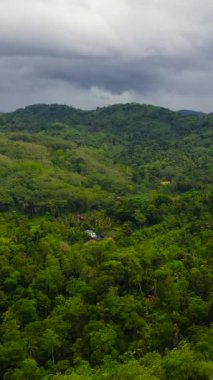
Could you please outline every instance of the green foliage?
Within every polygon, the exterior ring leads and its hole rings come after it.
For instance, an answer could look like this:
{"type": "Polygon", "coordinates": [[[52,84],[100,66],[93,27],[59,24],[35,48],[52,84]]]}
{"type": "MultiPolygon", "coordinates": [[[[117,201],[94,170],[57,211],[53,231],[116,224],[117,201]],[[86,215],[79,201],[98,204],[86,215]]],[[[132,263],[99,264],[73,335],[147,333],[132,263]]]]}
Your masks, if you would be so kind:
{"type": "Polygon", "coordinates": [[[133,380],[211,380],[213,375],[212,298],[213,291],[212,256],[212,183],[211,179],[212,157],[211,139],[213,115],[183,115],[158,107],[133,104],[106,107],[92,111],[81,111],[68,106],[50,105],[31,106],[13,113],[0,115],[0,325],[0,366],[2,380],[50,380],[133,380]]]}

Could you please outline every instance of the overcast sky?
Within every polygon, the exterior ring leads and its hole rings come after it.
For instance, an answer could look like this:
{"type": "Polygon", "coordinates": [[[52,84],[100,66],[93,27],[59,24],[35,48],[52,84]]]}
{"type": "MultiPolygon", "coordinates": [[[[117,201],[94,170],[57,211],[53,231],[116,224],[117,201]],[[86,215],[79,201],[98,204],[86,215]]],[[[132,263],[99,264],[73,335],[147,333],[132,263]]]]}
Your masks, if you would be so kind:
{"type": "Polygon", "coordinates": [[[86,109],[90,109],[105,105],[122,102],[139,102],[159,105],[176,110],[184,108],[213,112],[213,0],[0,0],[0,111],[6,111],[36,103],[63,103],[86,109]]]}

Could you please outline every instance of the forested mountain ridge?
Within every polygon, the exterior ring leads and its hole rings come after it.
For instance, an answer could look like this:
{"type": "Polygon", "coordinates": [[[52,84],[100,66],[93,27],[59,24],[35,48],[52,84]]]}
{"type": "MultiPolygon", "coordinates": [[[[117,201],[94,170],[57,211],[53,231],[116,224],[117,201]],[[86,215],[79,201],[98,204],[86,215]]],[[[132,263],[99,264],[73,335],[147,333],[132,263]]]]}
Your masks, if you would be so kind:
{"type": "Polygon", "coordinates": [[[206,113],[198,111],[190,110],[186,109],[182,109],[182,110],[177,111],[183,115],[191,115],[202,116],[206,115],[206,113]]]}
{"type": "Polygon", "coordinates": [[[2,380],[49,379],[76,379],[209,380],[213,377],[212,296],[212,151],[213,115],[185,115],[158,107],[135,104],[115,105],[91,111],[85,111],[55,104],[30,106],[8,114],[0,113],[0,231],[0,308],[1,312],[0,341],[0,366],[2,380]]]}

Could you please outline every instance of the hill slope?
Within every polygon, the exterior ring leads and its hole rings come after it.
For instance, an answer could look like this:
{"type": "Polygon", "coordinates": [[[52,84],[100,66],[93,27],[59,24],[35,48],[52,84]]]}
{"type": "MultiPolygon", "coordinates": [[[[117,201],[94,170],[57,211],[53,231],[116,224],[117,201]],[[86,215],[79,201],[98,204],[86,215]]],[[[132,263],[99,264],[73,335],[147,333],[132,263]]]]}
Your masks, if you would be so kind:
{"type": "Polygon", "coordinates": [[[83,111],[62,105],[33,105],[9,114],[0,114],[0,222],[1,241],[0,250],[0,308],[1,312],[0,345],[0,365],[3,379],[142,379],[146,380],[211,379],[212,369],[213,341],[211,325],[212,317],[212,261],[210,240],[212,224],[212,137],[213,115],[184,115],[158,107],[132,104],[101,108],[94,111],[83,111]]]}

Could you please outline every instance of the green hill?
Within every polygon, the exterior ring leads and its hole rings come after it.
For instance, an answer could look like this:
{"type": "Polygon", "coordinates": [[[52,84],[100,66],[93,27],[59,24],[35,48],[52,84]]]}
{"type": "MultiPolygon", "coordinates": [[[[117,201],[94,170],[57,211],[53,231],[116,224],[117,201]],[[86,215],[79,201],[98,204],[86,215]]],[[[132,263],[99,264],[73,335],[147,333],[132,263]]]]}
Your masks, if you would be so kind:
{"type": "Polygon", "coordinates": [[[213,115],[182,114],[158,107],[135,104],[115,105],[91,111],[84,111],[63,105],[40,105],[26,107],[9,114],[0,114],[0,307],[0,375],[3,380],[53,379],[74,380],[80,379],[209,380],[213,377],[212,294],[212,154],[212,137],[213,115]]]}

